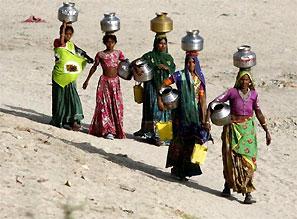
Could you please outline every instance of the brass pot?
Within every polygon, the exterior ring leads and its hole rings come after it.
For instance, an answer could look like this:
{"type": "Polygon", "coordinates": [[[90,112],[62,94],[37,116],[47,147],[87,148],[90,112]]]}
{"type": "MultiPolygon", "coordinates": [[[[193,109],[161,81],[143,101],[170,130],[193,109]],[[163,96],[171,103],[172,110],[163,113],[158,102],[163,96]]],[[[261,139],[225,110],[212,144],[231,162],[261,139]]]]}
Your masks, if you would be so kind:
{"type": "Polygon", "coordinates": [[[173,23],[172,19],[167,16],[167,13],[163,12],[159,13],[156,13],[156,17],[150,21],[150,27],[153,32],[160,33],[165,33],[169,32],[173,30],[173,23]]]}

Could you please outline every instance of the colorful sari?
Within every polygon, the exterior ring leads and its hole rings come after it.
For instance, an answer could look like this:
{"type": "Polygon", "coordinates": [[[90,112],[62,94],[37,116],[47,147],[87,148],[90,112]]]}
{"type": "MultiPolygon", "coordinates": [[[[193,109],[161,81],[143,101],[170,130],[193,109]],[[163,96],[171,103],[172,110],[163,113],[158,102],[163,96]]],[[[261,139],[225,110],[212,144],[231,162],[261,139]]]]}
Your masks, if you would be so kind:
{"type": "Polygon", "coordinates": [[[151,68],[153,69],[153,79],[144,83],[144,98],[142,116],[141,132],[145,133],[146,137],[153,138],[153,139],[158,138],[156,131],[156,122],[166,122],[170,120],[171,116],[171,112],[168,110],[164,111],[160,111],[158,107],[157,99],[158,95],[158,91],[164,79],[168,78],[170,74],[175,71],[175,66],[174,61],[171,55],[166,52],[161,52],[157,51],[156,46],[159,41],[165,38],[164,36],[160,37],[156,36],[154,44],[154,50],[145,54],[141,57],[146,60],[151,68]],[[161,69],[157,66],[161,64],[166,65],[169,69],[169,71],[161,69]]]}
{"type": "Polygon", "coordinates": [[[84,68],[86,64],[86,59],[80,56],[75,53],[75,48],[74,44],[69,40],[64,47],[60,47],[54,48],[55,54],[56,59],[54,68],[52,72],[52,119],[50,123],[51,124],[57,127],[62,127],[66,124],[71,126],[75,123],[80,124],[80,122],[84,117],[80,99],[76,89],[76,80],[77,78],[84,68]]]}
{"type": "MultiPolygon", "coordinates": [[[[173,78],[178,88],[179,96],[178,108],[172,110],[173,138],[169,147],[167,156],[166,167],[173,167],[171,171],[175,175],[181,178],[188,176],[189,177],[202,174],[199,164],[195,164],[191,162],[191,156],[196,143],[202,144],[209,139],[204,139],[204,130],[201,126],[201,108],[197,99],[197,95],[193,80],[192,82],[186,65],[185,70],[174,73],[173,78]]],[[[197,57],[192,57],[195,59],[196,67],[196,73],[204,90],[205,90],[205,84],[204,77],[201,71],[197,57]]]]}
{"type": "Polygon", "coordinates": [[[122,95],[120,87],[120,81],[118,76],[112,78],[102,75],[98,83],[96,98],[96,106],[93,118],[91,124],[89,128],[89,134],[91,134],[99,137],[103,137],[107,135],[107,134],[111,134],[120,139],[125,138],[125,134],[123,128],[123,104],[122,95]]]}
{"type": "Polygon", "coordinates": [[[240,122],[234,122],[231,124],[224,127],[222,135],[222,139],[223,145],[222,149],[223,165],[223,171],[225,180],[228,186],[233,189],[233,191],[244,194],[252,192],[255,188],[252,182],[253,174],[256,169],[257,147],[256,130],[253,116],[244,121],[240,122]]]}

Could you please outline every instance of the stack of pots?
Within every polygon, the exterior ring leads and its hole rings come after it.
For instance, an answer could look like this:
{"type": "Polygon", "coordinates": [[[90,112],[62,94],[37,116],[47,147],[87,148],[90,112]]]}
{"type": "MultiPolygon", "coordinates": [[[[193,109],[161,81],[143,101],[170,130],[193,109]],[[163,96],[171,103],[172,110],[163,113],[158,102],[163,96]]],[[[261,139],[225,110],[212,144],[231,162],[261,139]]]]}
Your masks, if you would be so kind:
{"type": "Polygon", "coordinates": [[[189,30],[191,31],[187,31],[186,37],[185,35],[181,40],[181,48],[185,51],[201,51],[203,48],[204,39],[199,35],[199,30],[189,30]]]}
{"type": "Polygon", "coordinates": [[[150,28],[153,32],[160,33],[167,33],[173,30],[173,22],[171,18],[167,16],[167,14],[166,12],[162,12],[160,13],[156,13],[156,17],[150,21],[150,28]]]}
{"type": "Polygon", "coordinates": [[[116,15],[115,17],[115,13],[106,13],[108,14],[104,14],[104,18],[100,21],[101,30],[107,34],[111,34],[119,30],[120,30],[120,20],[116,15]]]}
{"type": "Polygon", "coordinates": [[[75,5],[75,3],[69,2],[64,2],[62,6],[58,9],[58,18],[61,22],[72,23],[77,21],[78,17],[78,10],[74,7],[75,5]]]}
{"type": "Polygon", "coordinates": [[[252,50],[251,52],[251,47],[247,45],[243,45],[239,47],[238,46],[238,51],[234,53],[233,58],[233,62],[234,66],[238,67],[239,68],[250,68],[256,65],[256,55],[252,50]]]}

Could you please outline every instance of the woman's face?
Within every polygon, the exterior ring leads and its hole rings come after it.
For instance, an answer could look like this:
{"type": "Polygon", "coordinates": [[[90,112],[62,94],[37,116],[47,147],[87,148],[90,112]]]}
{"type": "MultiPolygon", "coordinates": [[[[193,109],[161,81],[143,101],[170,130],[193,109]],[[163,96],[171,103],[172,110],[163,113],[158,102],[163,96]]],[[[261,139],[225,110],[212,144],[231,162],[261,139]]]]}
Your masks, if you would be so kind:
{"type": "Polygon", "coordinates": [[[165,39],[162,39],[157,45],[157,47],[158,51],[163,52],[165,52],[167,48],[167,43],[165,39]]]}
{"type": "Polygon", "coordinates": [[[73,34],[73,32],[72,31],[68,29],[65,33],[64,39],[67,41],[69,41],[71,38],[73,34]]]}
{"type": "Polygon", "coordinates": [[[115,42],[113,39],[109,38],[106,42],[106,44],[105,44],[107,49],[109,50],[113,50],[114,47],[116,43],[115,42]]]}
{"type": "Polygon", "coordinates": [[[243,75],[245,76],[241,77],[240,82],[240,88],[245,89],[249,88],[249,86],[251,82],[250,77],[247,75],[243,75]]]}
{"type": "Polygon", "coordinates": [[[190,58],[187,62],[187,66],[190,72],[194,72],[195,70],[195,60],[192,58],[190,58]]]}

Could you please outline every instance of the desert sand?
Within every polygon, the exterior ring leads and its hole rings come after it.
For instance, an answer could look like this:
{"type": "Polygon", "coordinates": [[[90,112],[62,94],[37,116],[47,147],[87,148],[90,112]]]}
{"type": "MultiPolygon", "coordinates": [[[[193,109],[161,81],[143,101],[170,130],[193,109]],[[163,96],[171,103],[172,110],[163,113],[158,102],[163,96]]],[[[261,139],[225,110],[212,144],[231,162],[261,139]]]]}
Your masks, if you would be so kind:
{"type": "Polygon", "coordinates": [[[248,44],[257,55],[257,64],[253,69],[262,110],[266,117],[272,137],[272,144],[268,148],[265,144],[265,133],[258,125],[259,157],[255,180],[256,190],[254,195],[258,202],[250,206],[242,204],[243,198],[242,194],[235,194],[229,199],[219,197],[223,184],[220,135],[222,128],[212,125],[212,134],[216,143],[208,145],[209,149],[206,162],[202,167],[203,175],[191,178],[188,182],[181,183],[172,179],[165,166],[167,146],[156,147],[134,139],[132,133],[140,128],[142,106],[133,101],[133,89],[134,81],[120,81],[124,98],[124,126],[128,139],[112,141],[88,135],[86,131],[91,121],[95,105],[95,93],[101,70],[97,70],[86,91],[81,88],[91,66],[87,66],[77,82],[85,116],[82,133],[53,127],[48,124],[51,116],[51,73],[54,63],[52,40],[58,36],[60,23],[57,18],[57,11],[63,1],[18,0],[12,1],[2,0],[0,20],[0,77],[0,218],[155,218],[296,218],[297,194],[296,150],[297,132],[296,93],[297,89],[296,16],[297,1],[257,0],[246,1],[224,0],[195,1],[167,0],[160,1],[154,0],[132,1],[101,0],[75,1],[80,11],[78,21],[73,24],[75,30],[73,41],[94,57],[96,52],[103,49],[100,21],[106,12],[115,12],[121,18],[121,30],[117,32],[118,40],[117,48],[121,49],[131,61],[152,49],[154,33],[149,29],[150,20],[155,17],[155,12],[166,11],[174,22],[174,30],[168,34],[169,50],[175,60],[178,69],[182,69],[184,64],[184,53],[180,47],[180,41],[188,29],[198,29],[205,40],[204,50],[199,55],[207,83],[208,102],[228,88],[233,86],[237,71],[232,62],[232,56],[238,46],[248,44]],[[47,22],[35,23],[22,23],[31,15],[44,19],[47,22]]]}

